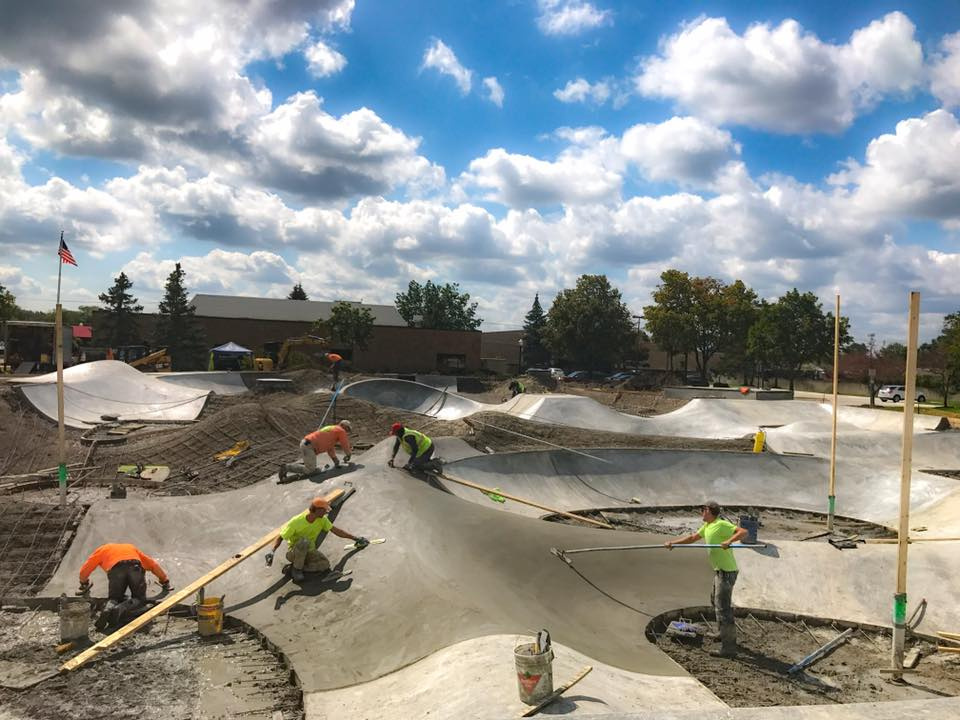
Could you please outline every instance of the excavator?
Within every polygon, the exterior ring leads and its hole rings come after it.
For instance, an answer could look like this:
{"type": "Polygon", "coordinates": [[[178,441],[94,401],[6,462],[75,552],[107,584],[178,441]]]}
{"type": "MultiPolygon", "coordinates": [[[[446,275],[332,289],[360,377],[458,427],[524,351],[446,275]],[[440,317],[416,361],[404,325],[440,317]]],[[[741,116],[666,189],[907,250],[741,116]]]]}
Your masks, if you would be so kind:
{"type": "Polygon", "coordinates": [[[289,338],[283,341],[269,342],[264,343],[264,349],[266,357],[259,357],[254,359],[254,365],[257,369],[270,370],[281,370],[286,368],[289,357],[292,350],[307,348],[311,351],[323,351],[329,346],[324,338],[308,335],[299,337],[289,338]]]}
{"type": "Polygon", "coordinates": [[[155,371],[166,371],[168,372],[172,370],[172,362],[167,352],[167,348],[163,348],[133,360],[127,361],[130,366],[143,370],[152,369],[155,371]]]}

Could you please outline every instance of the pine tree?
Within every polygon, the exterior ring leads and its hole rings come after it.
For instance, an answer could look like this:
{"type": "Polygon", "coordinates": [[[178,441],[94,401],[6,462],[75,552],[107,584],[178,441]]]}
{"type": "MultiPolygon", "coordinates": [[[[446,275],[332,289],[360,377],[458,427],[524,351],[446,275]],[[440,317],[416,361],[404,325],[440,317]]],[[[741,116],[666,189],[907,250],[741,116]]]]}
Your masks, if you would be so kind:
{"type": "Polygon", "coordinates": [[[159,311],[156,328],[155,344],[160,347],[166,347],[174,369],[179,370],[203,369],[206,350],[206,342],[203,331],[195,317],[195,307],[188,303],[187,292],[184,282],[185,273],[178,262],[166,281],[164,298],[159,305],[159,311]]]}
{"type": "Polygon", "coordinates": [[[528,366],[543,366],[549,362],[550,354],[543,342],[543,332],[547,322],[547,317],[539,301],[539,295],[536,294],[532,307],[525,317],[523,342],[524,340],[523,350],[524,364],[528,366]]]}
{"type": "Polygon", "coordinates": [[[294,285],[287,299],[296,300],[301,300],[305,301],[309,299],[301,283],[296,283],[298,284],[294,285]]]}
{"type": "Polygon", "coordinates": [[[138,299],[129,292],[133,288],[133,284],[122,271],[115,279],[114,285],[106,292],[99,295],[99,300],[106,306],[99,316],[100,332],[104,333],[110,348],[116,348],[127,345],[137,344],[139,340],[139,325],[135,315],[142,312],[143,306],[138,303],[138,299]]]}

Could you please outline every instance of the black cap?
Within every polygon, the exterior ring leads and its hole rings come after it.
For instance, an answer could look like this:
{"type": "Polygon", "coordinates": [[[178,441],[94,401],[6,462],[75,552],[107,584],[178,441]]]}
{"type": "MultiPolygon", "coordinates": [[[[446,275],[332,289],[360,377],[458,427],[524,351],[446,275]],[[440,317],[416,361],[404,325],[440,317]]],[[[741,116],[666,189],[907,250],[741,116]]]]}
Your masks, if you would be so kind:
{"type": "Polygon", "coordinates": [[[701,507],[709,510],[713,516],[718,517],[721,512],[721,506],[715,501],[711,500],[704,503],[701,507]]]}

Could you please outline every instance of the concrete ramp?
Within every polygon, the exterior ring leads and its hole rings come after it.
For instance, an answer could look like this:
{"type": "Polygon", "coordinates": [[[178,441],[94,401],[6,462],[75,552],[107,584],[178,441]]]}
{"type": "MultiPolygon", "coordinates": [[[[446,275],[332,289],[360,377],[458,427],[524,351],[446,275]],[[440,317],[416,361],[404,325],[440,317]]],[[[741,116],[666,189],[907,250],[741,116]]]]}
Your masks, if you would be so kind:
{"type": "Polygon", "coordinates": [[[157,373],[150,376],[165,383],[169,383],[184,388],[207,392],[213,392],[219,395],[236,395],[246,393],[249,389],[245,383],[242,373],[226,371],[205,371],[201,372],[191,372],[157,373]]]}
{"type": "MultiPolygon", "coordinates": [[[[76,428],[86,428],[102,422],[102,415],[115,416],[122,420],[185,421],[194,419],[200,414],[209,392],[162,381],[151,375],[146,375],[122,362],[109,360],[81,364],[64,370],[64,401],[65,425],[76,428]]],[[[15,379],[27,400],[39,411],[53,420],[58,418],[56,372],[37,377],[15,379]]]]}

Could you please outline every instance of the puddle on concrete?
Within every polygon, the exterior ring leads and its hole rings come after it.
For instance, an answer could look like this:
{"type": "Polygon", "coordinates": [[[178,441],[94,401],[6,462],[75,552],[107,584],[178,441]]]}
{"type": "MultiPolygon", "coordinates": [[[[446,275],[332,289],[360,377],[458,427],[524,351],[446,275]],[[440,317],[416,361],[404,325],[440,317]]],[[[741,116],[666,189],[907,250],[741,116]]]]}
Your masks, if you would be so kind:
{"type": "MultiPolygon", "coordinates": [[[[916,650],[922,656],[914,672],[904,673],[904,683],[891,682],[891,676],[880,671],[890,667],[891,634],[884,629],[796,616],[776,616],[739,610],[736,620],[741,651],[734,659],[714,658],[708,652],[719,648],[719,642],[672,637],[665,634],[666,626],[678,615],[672,614],[655,619],[648,627],[647,637],[725,702],[734,707],[761,707],[933,699],[960,695],[960,658],[953,654],[937,653],[935,640],[908,636],[906,655],[916,650]],[[851,637],[830,654],[803,671],[790,676],[788,669],[849,628],[854,627],[851,637]]],[[[696,624],[715,630],[711,612],[685,611],[683,617],[696,624]]]]}
{"type": "MultiPolygon", "coordinates": [[[[592,519],[607,522],[619,530],[654,533],[679,536],[695,532],[702,523],[699,506],[629,507],[577,510],[571,511],[592,519]]],[[[823,513],[755,506],[731,506],[724,509],[724,516],[736,523],[743,515],[759,517],[758,541],[771,540],[802,540],[826,531],[827,516],[823,513]]],[[[896,538],[896,531],[880,525],[851,518],[835,516],[836,534],[848,537],[867,538],[896,538]]],[[[570,524],[582,524],[560,515],[546,515],[545,520],[570,524]]]]}
{"type": "MultiPolygon", "coordinates": [[[[285,720],[302,719],[302,696],[281,658],[261,645],[259,638],[239,628],[228,629],[215,638],[200,638],[194,619],[164,616],[132,635],[97,660],[69,674],[58,675],[27,689],[0,688],[0,706],[8,717],[35,720],[113,718],[135,718],[142,720],[181,718],[272,717],[279,712],[285,720]]],[[[21,612],[4,610],[0,612],[0,674],[5,668],[17,674],[54,671],[77,651],[58,656],[54,650],[59,641],[59,618],[54,612],[26,610],[21,612]]],[[[93,640],[102,637],[93,631],[93,640]]]]}

